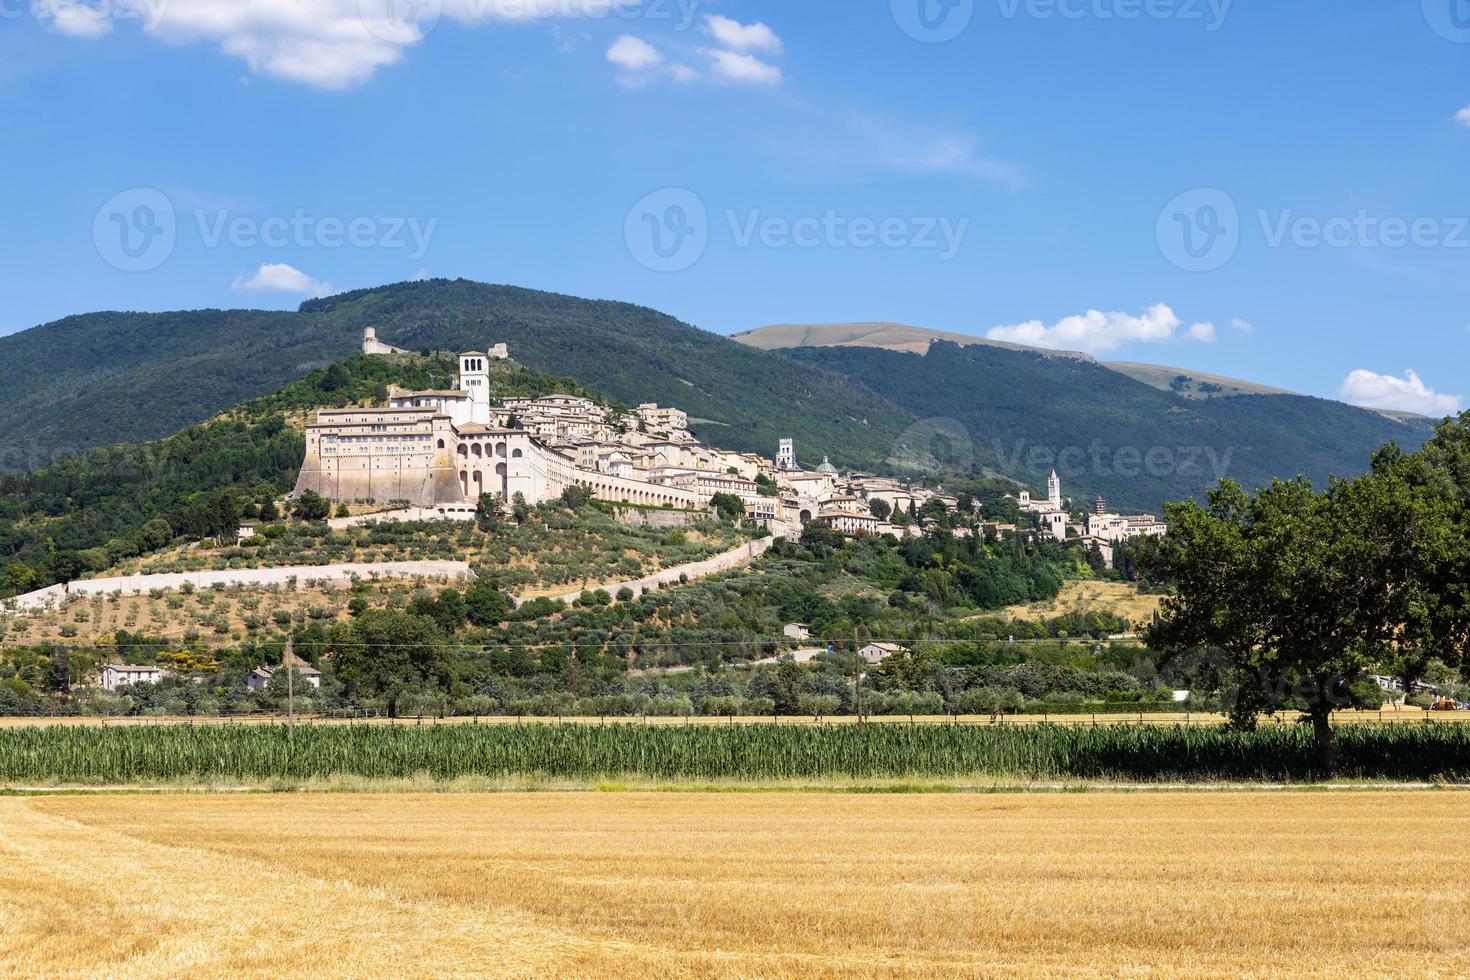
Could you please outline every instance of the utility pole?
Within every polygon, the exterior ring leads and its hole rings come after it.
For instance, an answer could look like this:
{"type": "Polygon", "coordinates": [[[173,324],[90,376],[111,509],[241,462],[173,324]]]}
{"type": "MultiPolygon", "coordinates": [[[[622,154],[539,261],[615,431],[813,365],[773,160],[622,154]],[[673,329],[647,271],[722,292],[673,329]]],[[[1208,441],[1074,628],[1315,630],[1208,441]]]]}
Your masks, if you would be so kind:
{"type": "Polygon", "coordinates": [[[288,636],[283,657],[283,662],[287,675],[288,697],[288,740],[294,741],[294,689],[292,660],[294,656],[293,650],[294,646],[294,637],[288,636]]]}
{"type": "Polygon", "coordinates": [[[854,704],[856,715],[856,722],[859,733],[863,732],[864,718],[862,708],[861,686],[862,680],[862,658],[860,653],[858,628],[854,627],[852,651],[855,688],[855,697],[854,704]]]}

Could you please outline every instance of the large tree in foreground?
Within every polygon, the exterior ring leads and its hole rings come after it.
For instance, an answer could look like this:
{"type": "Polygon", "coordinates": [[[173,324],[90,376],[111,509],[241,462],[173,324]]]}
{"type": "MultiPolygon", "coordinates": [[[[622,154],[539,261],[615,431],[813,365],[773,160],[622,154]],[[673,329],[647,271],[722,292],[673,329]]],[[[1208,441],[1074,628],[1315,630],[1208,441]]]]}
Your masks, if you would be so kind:
{"type": "Polygon", "coordinates": [[[1391,446],[1377,454],[1371,473],[1316,491],[1305,481],[1277,482],[1250,495],[1228,480],[1209,494],[1206,505],[1190,502],[1168,506],[1170,536],[1149,562],[1177,587],[1146,636],[1151,646],[1168,651],[1207,649],[1219,658],[1231,695],[1231,716],[1236,726],[1251,727],[1260,714],[1297,702],[1313,726],[1322,770],[1335,771],[1338,748],[1331,724],[1332,711],[1353,705],[1352,688],[1370,668],[1396,662],[1409,675],[1433,659],[1456,667],[1465,663],[1470,616],[1470,548],[1466,517],[1470,483],[1470,417],[1441,424],[1434,439],[1420,453],[1406,454],[1391,446]]]}

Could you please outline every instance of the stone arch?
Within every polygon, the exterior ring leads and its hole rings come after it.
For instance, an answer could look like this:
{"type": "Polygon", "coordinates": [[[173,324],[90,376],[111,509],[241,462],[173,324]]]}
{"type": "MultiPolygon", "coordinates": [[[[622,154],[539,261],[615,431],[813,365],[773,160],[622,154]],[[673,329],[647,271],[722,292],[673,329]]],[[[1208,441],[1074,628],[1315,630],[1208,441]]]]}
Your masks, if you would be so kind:
{"type": "Polygon", "coordinates": [[[484,492],[483,477],[483,473],[477,469],[472,473],[473,491],[473,495],[472,499],[478,501],[479,496],[484,492]]]}
{"type": "Polygon", "coordinates": [[[462,496],[468,497],[469,491],[469,480],[467,471],[461,470],[459,476],[462,492],[462,496]]]}
{"type": "Polygon", "coordinates": [[[512,458],[518,459],[523,457],[523,451],[518,448],[512,451],[512,458]]]}
{"type": "Polygon", "coordinates": [[[481,445],[475,442],[472,446],[471,451],[474,457],[479,458],[483,458],[483,453],[481,445]]]}
{"type": "Polygon", "coordinates": [[[800,523],[804,525],[808,523],[812,520],[812,514],[810,510],[802,509],[799,516],[800,523]]]}
{"type": "Polygon", "coordinates": [[[506,444],[502,442],[495,446],[495,455],[500,458],[505,458],[507,454],[507,448],[506,444]]]}
{"type": "Polygon", "coordinates": [[[462,458],[468,458],[468,450],[465,444],[461,443],[457,447],[457,454],[462,458]]]}
{"type": "Polygon", "coordinates": [[[437,443],[437,448],[441,450],[445,449],[446,445],[445,440],[439,439],[437,443]]]}
{"type": "Polygon", "coordinates": [[[499,491],[502,501],[509,501],[508,482],[508,471],[505,463],[500,463],[496,465],[495,471],[500,487],[499,491]]]}

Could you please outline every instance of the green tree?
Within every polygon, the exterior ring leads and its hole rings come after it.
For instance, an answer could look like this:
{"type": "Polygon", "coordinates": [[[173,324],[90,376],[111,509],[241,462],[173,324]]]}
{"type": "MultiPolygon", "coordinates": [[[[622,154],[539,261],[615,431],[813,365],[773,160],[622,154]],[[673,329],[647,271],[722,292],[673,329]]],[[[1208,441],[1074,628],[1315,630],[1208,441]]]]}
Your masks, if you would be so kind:
{"type": "Polygon", "coordinates": [[[331,507],[330,502],[312,490],[307,489],[297,500],[294,507],[294,515],[298,520],[314,522],[327,520],[331,513],[331,507]]]}
{"type": "Polygon", "coordinates": [[[477,627],[490,627],[507,620],[514,609],[511,599],[499,590],[485,583],[475,583],[464,592],[464,603],[469,621],[477,627]]]}
{"type": "Polygon", "coordinates": [[[498,493],[481,493],[477,502],[476,513],[476,521],[481,530],[492,531],[499,529],[503,520],[504,512],[504,504],[502,496],[498,493]]]}
{"type": "Polygon", "coordinates": [[[744,504],[740,497],[729,493],[715,493],[709,503],[723,520],[734,522],[743,518],[745,514],[744,504]]]}
{"type": "Polygon", "coordinates": [[[887,501],[875,498],[869,501],[869,509],[871,514],[879,520],[887,520],[892,513],[892,507],[887,501]]]}
{"type": "Polygon", "coordinates": [[[1402,489],[1391,480],[1367,476],[1317,492],[1305,481],[1276,482],[1250,496],[1229,480],[1210,493],[1205,507],[1193,501],[1166,507],[1171,528],[1168,543],[1153,559],[1176,584],[1176,594],[1164,601],[1160,616],[1145,633],[1149,646],[1170,652],[1206,647],[1222,655],[1224,673],[1236,686],[1231,720],[1240,727],[1251,727],[1259,714],[1298,702],[1314,729],[1320,770],[1329,775],[1337,768],[1337,741],[1331,725],[1331,711],[1352,705],[1352,687],[1370,666],[1386,654],[1401,627],[1398,591],[1405,577],[1404,563],[1395,557],[1401,551],[1402,489]]]}
{"type": "Polygon", "coordinates": [[[397,717],[399,699],[408,691],[421,691],[427,686],[448,686],[453,661],[443,633],[433,619],[394,610],[368,610],[351,621],[335,626],[328,641],[338,676],[346,686],[349,697],[385,699],[390,717],[397,717]]]}

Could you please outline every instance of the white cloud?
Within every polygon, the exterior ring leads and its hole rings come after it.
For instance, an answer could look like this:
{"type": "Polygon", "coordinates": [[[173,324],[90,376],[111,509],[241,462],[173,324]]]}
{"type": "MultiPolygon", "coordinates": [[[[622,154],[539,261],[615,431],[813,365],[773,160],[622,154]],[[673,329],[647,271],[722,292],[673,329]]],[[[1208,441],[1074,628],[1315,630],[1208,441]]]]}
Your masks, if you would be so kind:
{"type": "Polygon", "coordinates": [[[708,15],[705,19],[704,32],[712,37],[724,48],[739,52],[759,51],[771,54],[780,54],[783,49],[782,41],[771,28],[762,22],[746,25],[720,15],[708,15]]]}
{"type": "Polygon", "coordinates": [[[422,42],[443,17],[466,24],[527,22],[554,17],[603,16],[638,0],[422,0],[416,5],[388,0],[98,0],[89,11],[78,11],[78,0],[56,0],[37,6],[37,17],[65,34],[95,37],[107,33],[115,22],[140,22],[146,32],[170,44],[215,44],[223,54],[244,60],[253,72],[325,89],[340,89],[364,82],[379,69],[400,61],[406,50],[422,42]]]}
{"type": "Polygon", "coordinates": [[[779,68],[751,55],[716,49],[700,49],[700,53],[711,59],[713,75],[717,80],[739,84],[776,85],[782,81],[783,75],[779,68]]]}
{"type": "Polygon", "coordinates": [[[1241,318],[1234,318],[1231,323],[1232,329],[1240,334],[1249,335],[1254,333],[1256,328],[1253,323],[1241,318]]]}
{"type": "Polygon", "coordinates": [[[90,5],[69,0],[53,0],[49,5],[43,4],[37,8],[37,16],[51,24],[58,32],[72,37],[87,38],[100,38],[111,32],[114,12],[104,5],[90,5]]]}
{"type": "Polygon", "coordinates": [[[1186,333],[1187,338],[1202,343],[1213,343],[1216,338],[1216,329],[1211,322],[1202,322],[1191,325],[1186,333]]]}
{"type": "Polygon", "coordinates": [[[333,291],[330,283],[316,280],[292,266],[281,263],[267,263],[261,265],[253,277],[238,276],[232,284],[232,288],[239,291],[292,293],[325,296],[333,291]]]}
{"type": "Polygon", "coordinates": [[[609,47],[606,54],[607,60],[626,71],[641,72],[661,65],[665,59],[653,45],[635,36],[625,34],[617,38],[609,47]]]}
{"type": "Polygon", "coordinates": [[[1455,117],[1457,121],[1470,127],[1470,106],[1467,107],[1459,111],[1455,117]]]}
{"type": "Polygon", "coordinates": [[[860,160],[904,173],[924,175],[948,175],[996,181],[1013,188],[1023,187],[1026,182],[1024,176],[1009,164],[989,158],[981,150],[981,141],[970,133],[905,121],[875,118],[864,113],[855,113],[844,121],[850,132],[822,133],[823,145],[836,149],[849,159],[860,160]]]}
{"type": "MultiPolygon", "coordinates": [[[[1118,312],[1103,312],[1091,310],[1082,315],[1067,317],[1049,326],[1038,321],[993,328],[987,332],[987,338],[1055,350],[1074,350],[1103,355],[1131,343],[1159,343],[1176,338],[1181,321],[1170,307],[1158,303],[1136,316],[1118,312]]],[[[1196,341],[1207,342],[1214,340],[1215,330],[1211,323],[1196,323],[1186,331],[1185,336],[1196,341]]]]}
{"type": "Polygon", "coordinates": [[[1428,387],[1412,369],[1408,370],[1403,378],[1360,369],[1349,374],[1339,389],[1339,396],[1348,403],[1362,407],[1413,412],[1433,417],[1456,414],[1460,411],[1462,396],[1439,393],[1428,387]]]}

